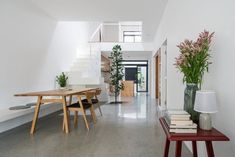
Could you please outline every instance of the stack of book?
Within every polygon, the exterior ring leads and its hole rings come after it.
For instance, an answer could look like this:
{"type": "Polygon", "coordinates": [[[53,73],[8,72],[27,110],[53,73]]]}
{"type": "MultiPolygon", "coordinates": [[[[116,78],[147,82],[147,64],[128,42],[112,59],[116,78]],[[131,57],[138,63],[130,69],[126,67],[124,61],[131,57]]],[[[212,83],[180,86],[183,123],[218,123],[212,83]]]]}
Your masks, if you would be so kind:
{"type": "Polygon", "coordinates": [[[197,133],[197,124],[193,123],[193,122],[190,118],[190,114],[187,112],[183,110],[168,110],[164,118],[165,118],[166,121],[169,127],[169,131],[173,133],[197,133]]]}

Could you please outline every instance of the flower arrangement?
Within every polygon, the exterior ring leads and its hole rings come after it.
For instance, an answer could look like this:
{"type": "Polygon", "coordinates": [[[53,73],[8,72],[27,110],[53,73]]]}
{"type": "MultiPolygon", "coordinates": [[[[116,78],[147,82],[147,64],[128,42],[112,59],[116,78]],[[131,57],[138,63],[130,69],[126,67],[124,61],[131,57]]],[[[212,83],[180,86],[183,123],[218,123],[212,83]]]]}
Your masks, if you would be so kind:
{"type": "Polygon", "coordinates": [[[205,31],[200,33],[198,39],[195,41],[190,40],[186,39],[185,41],[176,46],[178,47],[180,51],[180,55],[176,58],[176,62],[174,65],[184,74],[183,81],[183,82],[196,84],[200,84],[201,88],[202,78],[206,70],[208,72],[209,65],[212,63],[209,61],[210,56],[211,57],[209,53],[210,49],[210,45],[212,40],[213,35],[214,37],[214,32],[212,33],[207,32],[209,31],[203,30],[205,31]]]}

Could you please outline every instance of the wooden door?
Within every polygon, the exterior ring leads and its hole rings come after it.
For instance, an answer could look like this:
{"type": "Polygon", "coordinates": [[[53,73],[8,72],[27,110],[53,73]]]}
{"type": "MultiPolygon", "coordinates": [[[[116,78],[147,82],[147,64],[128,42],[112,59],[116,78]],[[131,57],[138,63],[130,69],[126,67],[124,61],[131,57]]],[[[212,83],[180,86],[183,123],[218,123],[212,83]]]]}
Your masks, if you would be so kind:
{"type": "Polygon", "coordinates": [[[155,58],[155,89],[156,99],[160,98],[159,97],[159,80],[158,82],[159,78],[159,71],[158,66],[159,62],[158,64],[159,58],[158,54],[155,58]]]}
{"type": "Polygon", "coordinates": [[[160,105],[161,99],[161,89],[160,91],[161,87],[161,50],[160,48],[157,52],[157,54],[155,58],[155,90],[156,96],[155,96],[158,100],[160,106],[161,104],[160,105]]]}
{"type": "Polygon", "coordinates": [[[161,66],[161,49],[159,49],[158,52],[158,66],[157,64],[158,68],[157,66],[158,72],[158,105],[162,106],[161,105],[161,96],[162,98],[161,93],[161,87],[162,89],[161,82],[161,76],[162,78],[161,73],[161,69],[162,71],[161,66]]]}

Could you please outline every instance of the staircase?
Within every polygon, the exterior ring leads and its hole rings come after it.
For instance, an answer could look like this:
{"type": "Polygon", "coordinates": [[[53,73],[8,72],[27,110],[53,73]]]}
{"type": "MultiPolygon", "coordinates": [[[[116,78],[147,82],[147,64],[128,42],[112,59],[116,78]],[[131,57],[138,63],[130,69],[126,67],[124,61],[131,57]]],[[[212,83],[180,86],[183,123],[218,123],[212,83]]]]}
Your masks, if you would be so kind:
{"type": "Polygon", "coordinates": [[[83,44],[82,47],[79,48],[77,53],[77,57],[73,63],[68,73],[69,79],[69,84],[74,85],[97,85],[102,83],[101,80],[101,57],[100,44],[98,43],[86,43],[88,44],[83,44]]]}
{"type": "Polygon", "coordinates": [[[104,78],[101,77],[101,56],[100,43],[89,43],[87,44],[83,44],[83,48],[78,49],[77,56],[71,67],[69,72],[67,72],[69,79],[69,84],[74,87],[76,87],[98,88],[98,87],[102,89],[102,92],[100,96],[99,95],[99,100],[104,102],[108,101],[108,91],[109,87],[108,84],[104,83],[104,78]]]}

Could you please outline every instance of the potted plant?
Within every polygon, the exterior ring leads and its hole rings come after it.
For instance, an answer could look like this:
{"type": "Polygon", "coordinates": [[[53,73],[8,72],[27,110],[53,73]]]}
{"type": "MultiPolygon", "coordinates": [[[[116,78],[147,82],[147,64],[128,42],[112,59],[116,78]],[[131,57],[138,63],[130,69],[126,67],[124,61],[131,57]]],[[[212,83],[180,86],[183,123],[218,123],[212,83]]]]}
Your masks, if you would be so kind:
{"type": "Polygon", "coordinates": [[[117,101],[118,96],[120,93],[120,89],[121,91],[124,87],[122,82],[124,74],[123,71],[123,67],[122,62],[123,58],[122,57],[121,46],[119,45],[115,45],[112,50],[111,55],[109,58],[111,59],[110,76],[110,85],[114,88],[115,100],[115,101],[111,103],[121,103],[117,101]]]}
{"type": "Polygon", "coordinates": [[[212,63],[209,61],[210,57],[210,53],[209,55],[211,41],[214,34],[214,31],[213,33],[209,33],[209,32],[205,30],[205,31],[200,33],[198,39],[195,41],[190,40],[186,39],[185,41],[180,43],[177,47],[178,47],[180,51],[180,55],[176,58],[176,62],[175,64],[179,71],[183,73],[184,74],[183,78],[183,82],[186,83],[186,86],[184,94],[184,110],[186,110],[190,114],[193,121],[197,123],[199,119],[199,113],[195,111],[194,110],[194,104],[196,91],[201,88],[202,81],[204,73],[208,72],[209,66],[212,63]]]}
{"type": "Polygon", "coordinates": [[[59,84],[60,88],[60,89],[64,89],[65,88],[67,84],[68,76],[67,77],[63,71],[60,75],[56,76],[56,82],[59,84]]]}

